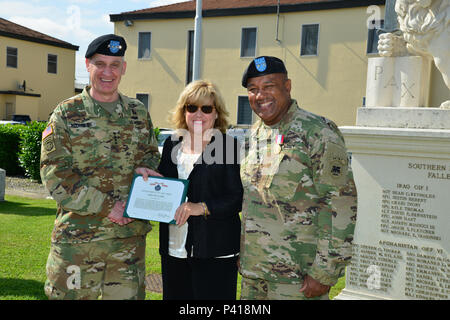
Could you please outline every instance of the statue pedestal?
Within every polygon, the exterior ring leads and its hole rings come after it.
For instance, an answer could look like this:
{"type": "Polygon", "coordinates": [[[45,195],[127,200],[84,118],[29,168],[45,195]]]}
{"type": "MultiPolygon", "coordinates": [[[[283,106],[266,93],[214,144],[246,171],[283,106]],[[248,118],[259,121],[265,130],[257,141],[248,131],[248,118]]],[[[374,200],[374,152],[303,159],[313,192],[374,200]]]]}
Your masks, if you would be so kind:
{"type": "Polygon", "coordinates": [[[394,106],[414,108],[427,106],[429,98],[429,87],[431,71],[431,60],[420,56],[407,56],[403,57],[374,57],[368,59],[368,67],[366,87],[366,107],[392,107],[394,106]]]}
{"type": "Polygon", "coordinates": [[[4,201],[5,194],[6,180],[6,172],[5,170],[0,168],[0,201],[4,201]]]}
{"type": "Polygon", "coordinates": [[[450,213],[450,110],[445,110],[430,108],[417,108],[406,111],[396,108],[363,108],[358,112],[357,127],[339,127],[345,138],[348,151],[352,153],[352,166],[358,193],[358,214],[354,238],[353,259],[346,272],[346,287],[335,299],[450,299],[450,213]]]}

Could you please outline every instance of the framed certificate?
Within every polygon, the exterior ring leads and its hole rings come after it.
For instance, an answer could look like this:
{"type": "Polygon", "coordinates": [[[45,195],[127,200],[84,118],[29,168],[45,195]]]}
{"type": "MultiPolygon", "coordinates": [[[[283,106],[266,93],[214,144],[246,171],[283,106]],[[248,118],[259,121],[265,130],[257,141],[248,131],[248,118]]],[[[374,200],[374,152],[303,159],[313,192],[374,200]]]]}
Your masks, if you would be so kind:
{"type": "Polygon", "coordinates": [[[185,201],[189,182],[188,180],[162,177],[157,177],[149,176],[146,182],[141,175],[135,175],[132,184],[123,216],[131,218],[149,220],[175,224],[174,216],[177,208],[185,201]]]}

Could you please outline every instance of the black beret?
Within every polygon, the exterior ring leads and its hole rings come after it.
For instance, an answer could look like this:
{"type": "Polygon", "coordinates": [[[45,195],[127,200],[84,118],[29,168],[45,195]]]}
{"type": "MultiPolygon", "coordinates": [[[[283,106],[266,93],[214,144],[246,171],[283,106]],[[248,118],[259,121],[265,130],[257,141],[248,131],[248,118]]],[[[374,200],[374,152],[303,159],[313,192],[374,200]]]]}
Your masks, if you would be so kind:
{"type": "Polygon", "coordinates": [[[282,73],[287,74],[287,71],[283,62],[283,61],[275,57],[269,56],[261,56],[254,59],[248,66],[244,72],[242,79],[242,85],[245,89],[247,86],[247,80],[250,78],[257,77],[269,74],[278,73],[282,73]]]}
{"type": "Polygon", "coordinates": [[[124,56],[127,47],[125,39],[123,37],[112,34],[108,34],[99,37],[93,40],[89,45],[86,52],[85,57],[88,58],[92,57],[96,53],[109,56],[124,56]]]}

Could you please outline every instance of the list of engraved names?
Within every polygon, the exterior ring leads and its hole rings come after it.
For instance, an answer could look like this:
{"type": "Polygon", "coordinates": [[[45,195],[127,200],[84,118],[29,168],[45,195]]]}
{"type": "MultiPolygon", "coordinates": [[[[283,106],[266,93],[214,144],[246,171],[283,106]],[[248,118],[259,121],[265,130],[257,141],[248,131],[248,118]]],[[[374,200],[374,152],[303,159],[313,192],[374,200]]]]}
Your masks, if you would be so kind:
{"type": "Polygon", "coordinates": [[[414,163],[409,162],[407,168],[413,171],[419,170],[423,170],[426,178],[422,180],[422,183],[407,183],[400,181],[392,188],[386,188],[382,190],[381,208],[380,231],[384,233],[411,238],[441,241],[442,237],[435,228],[438,222],[438,216],[434,209],[439,208],[438,204],[445,200],[438,197],[434,191],[436,188],[430,186],[436,183],[432,180],[440,179],[447,180],[446,186],[450,186],[450,174],[446,165],[414,163]]]}
{"type": "Polygon", "coordinates": [[[377,242],[363,243],[354,243],[351,267],[347,269],[348,285],[355,287],[364,288],[371,291],[375,294],[407,299],[450,299],[450,262],[448,250],[448,231],[450,203],[450,164],[417,162],[410,161],[398,162],[398,175],[391,175],[388,180],[381,184],[381,198],[374,199],[380,208],[377,232],[378,236],[377,242]]]}

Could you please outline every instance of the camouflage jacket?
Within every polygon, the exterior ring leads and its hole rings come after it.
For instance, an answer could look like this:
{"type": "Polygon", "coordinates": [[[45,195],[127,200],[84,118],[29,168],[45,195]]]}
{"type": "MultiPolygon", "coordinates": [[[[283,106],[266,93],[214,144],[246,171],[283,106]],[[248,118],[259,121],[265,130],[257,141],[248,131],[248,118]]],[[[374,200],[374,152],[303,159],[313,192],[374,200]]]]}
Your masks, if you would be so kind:
{"type": "Polygon", "coordinates": [[[351,247],[356,219],[357,196],[342,134],[333,122],[299,108],[294,100],[288,111],[279,123],[271,127],[267,126],[260,120],[256,122],[245,145],[245,156],[241,164],[241,177],[244,188],[244,197],[242,217],[240,272],[245,276],[251,278],[259,278],[281,283],[301,283],[303,277],[307,274],[326,285],[334,285],[339,277],[343,275],[345,267],[351,257],[351,247]]]}
{"type": "Polygon", "coordinates": [[[135,168],[142,166],[155,169],[159,161],[159,154],[150,116],[141,102],[121,95],[116,111],[111,114],[92,100],[86,87],[82,93],[60,103],[51,115],[47,126],[42,135],[41,160],[41,179],[57,203],[57,215],[52,235],[52,242],[65,243],[78,243],[117,238],[124,238],[137,235],[143,235],[151,230],[151,225],[146,221],[137,220],[127,225],[123,226],[110,222],[107,216],[111,211],[116,201],[126,201],[135,168]]]}

